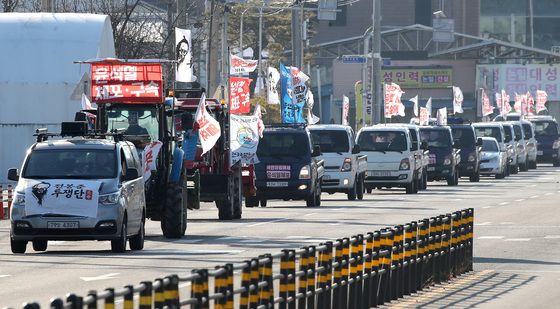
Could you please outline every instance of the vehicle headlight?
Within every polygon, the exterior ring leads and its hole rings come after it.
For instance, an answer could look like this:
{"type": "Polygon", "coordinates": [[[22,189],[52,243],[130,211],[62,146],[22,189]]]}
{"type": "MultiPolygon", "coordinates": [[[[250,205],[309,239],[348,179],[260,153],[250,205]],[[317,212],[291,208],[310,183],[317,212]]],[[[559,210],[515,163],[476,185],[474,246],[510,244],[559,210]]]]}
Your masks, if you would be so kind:
{"type": "Polygon", "coordinates": [[[472,154],[469,154],[468,158],[468,162],[474,162],[476,159],[476,155],[474,153],[470,153],[472,154]]]}
{"type": "Polygon", "coordinates": [[[406,159],[402,159],[400,163],[399,170],[409,170],[410,168],[410,163],[408,158],[404,158],[406,159]]]}
{"type": "Polygon", "coordinates": [[[443,162],[443,165],[451,165],[451,159],[450,157],[446,157],[443,162]]]}
{"type": "Polygon", "coordinates": [[[242,176],[245,177],[251,176],[250,175],[250,171],[246,170],[243,170],[242,172],[242,176]]]}
{"type": "Polygon", "coordinates": [[[341,172],[346,172],[351,171],[352,167],[352,162],[351,158],[345,158],[341,169],[341,172]]]}
{"type": "Polygon", "coordinates": [[[311,173],[310,174],[310,169],[309,165],[306,165],[301,168],[299,175],[299,179],[310,179],[311,173]]]}
{"type": "Polygon", "coordinates": [[[25,205],[25,193],[20,192],[16,192],[14,196],[13,197],[12,204],[15,205],[25,205]]]}
{"type": "Polygon", "coordinates": [[[113,192],[115,193],[111,193],[102,195],[99,196],[99,203],[105,205],[110,205],[118,203],[120,196],[120,192],[113,192]]]}
{"type": "Polygon", "coordinates": [[[556,140],[558,141],[555,141],[552,148],[555,149],[556,149],[560,148],[560,141],[556,140]]]}

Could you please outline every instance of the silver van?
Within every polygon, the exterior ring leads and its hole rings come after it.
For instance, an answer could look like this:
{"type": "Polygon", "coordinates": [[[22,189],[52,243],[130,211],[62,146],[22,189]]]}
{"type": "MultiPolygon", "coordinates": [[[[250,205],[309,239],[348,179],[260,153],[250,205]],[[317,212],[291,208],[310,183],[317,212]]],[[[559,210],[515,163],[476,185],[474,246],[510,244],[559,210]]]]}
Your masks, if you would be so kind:
{"type": "Polygon", "coordinates": [[[10,239],[12,253],[25,253],[28,242],[32,242],[34,251],[46,251],[49,240],[102,240],[111,241],[112,252],[125,252],[128,240],[132,250],[142,250],[144,245],[145,200],[141,161],[133,144],[129,142],[95,138],[81,137],[50,139],[55,134],[38,134],[37,142],[28,150],[20,172],[14,168],[8,170],[8,179],[18,181],[10,216],[11,220],[10,239]]]}

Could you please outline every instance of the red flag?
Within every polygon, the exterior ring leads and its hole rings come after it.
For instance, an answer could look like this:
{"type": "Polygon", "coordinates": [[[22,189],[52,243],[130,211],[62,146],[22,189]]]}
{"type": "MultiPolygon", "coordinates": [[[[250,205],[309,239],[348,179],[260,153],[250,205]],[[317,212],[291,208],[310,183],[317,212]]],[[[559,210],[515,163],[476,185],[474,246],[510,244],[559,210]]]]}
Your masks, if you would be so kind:
{"type": "Polygon", "coordinates": [[[231,114],[250,113],[250,91],[249,87],[252,80],[247,78],[237,77],[230,77],[230,110],[231,114]]]}

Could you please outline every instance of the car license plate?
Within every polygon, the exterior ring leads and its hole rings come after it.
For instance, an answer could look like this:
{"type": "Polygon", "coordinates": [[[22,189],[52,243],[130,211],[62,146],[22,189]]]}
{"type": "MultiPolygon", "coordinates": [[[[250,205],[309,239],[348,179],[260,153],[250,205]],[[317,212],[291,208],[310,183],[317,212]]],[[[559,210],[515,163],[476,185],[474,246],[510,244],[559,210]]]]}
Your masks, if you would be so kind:
{"type": "Polygon", "coordinates": [[[428,166],[427,171],[435,171],[435,167],[429,167],[428,166]]]}
{"type": "Polygon", "coordinates": [[[543,155],[543,151],[541,150],[539,151],[537,151],[537,155],[543,155]]]}
{"type": "Polygon", "coordinates": [[[75,221],[59,221],[61,222],[55,221],[50,221],[48,222],[47,223],[47,228],[52,229],[78,229],[79,227],[79,222],[75,221]]]}
{"type": "Polygon", "coordinates": [[[267,182],[267,187],[288,187],[288,182],[267,182]]]}
{"type": "Polygon", "coordinates": [[[389,171],[370,171],[368,176],[381,177],[386,177],[391,176],[391,172],[389,171]]]}

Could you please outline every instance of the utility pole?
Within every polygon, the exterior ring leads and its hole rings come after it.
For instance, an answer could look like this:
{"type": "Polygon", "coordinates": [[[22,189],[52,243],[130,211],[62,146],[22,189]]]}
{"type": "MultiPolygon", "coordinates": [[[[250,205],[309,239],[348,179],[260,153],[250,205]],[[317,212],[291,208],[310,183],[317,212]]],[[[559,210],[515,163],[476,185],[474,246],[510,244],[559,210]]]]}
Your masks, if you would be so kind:
{"type": "MultiPolygon", "coordinates": [[[[168,47],[168,56],[170,60],[175,60],[175,46],[174,17],[176,9],[176,5],[175,0],[167,0],[167,27],[168,43],[167,41],[168,47]]],[[[172,87],[175,88],[175,67],[172,63],[168,67],[168,78],[171,83],[169,83],[170,86],[173,82],[172,87]]]]}
{"type": "Polygon", "coordinates": [[[291,24],[292,32],[292,66],[302,68],[303,62],[303,43],[302,26],[304,15],[304,0],[296,0],[295,5],[300,4],[300,10],[294,8],[291,12],[292,16],[292,26],[291,24]]]}
{"type": "Polygon", "coordinates": [[[221,16],[218,16],[217,12],[219,11],[215,0],[211,0],[210,11],[210,20],[208,40],[207,47],[208,45],[207,58],[207,85],[206,90],[209,97],[213,97],[220,84],[220,71],[219,60],[221,52],[221,49],[219,49],[221,36],[217,35],[220,30],[221,16]]]}
{"type": "Polygon", "coordinates": [[[220,81],[221,95],[221,99],[225,100],[228,105],[229,103],[229,63],[230,57],[227,32],[228,28],[228,16],[230,9],[226,3],[223,8],[223,17],[221,39],[221,76],[220,81]]]}
{"type": "Polygon", "coordinates": [[[381,36],[380,23],[381,19],[380,8],[380,0],[373,0],[373,12],[372,16],[373,28],[372,62],[372,84],[371,88],[373,92],[372,98],[374,106],[374,124],[381,123],[381,116],[383,113],[383,107],[384,107],[382,94],[381,81],[381,36]]]}

